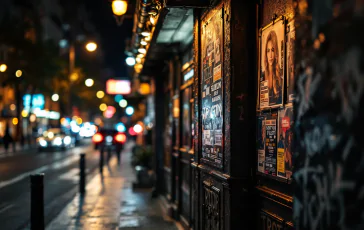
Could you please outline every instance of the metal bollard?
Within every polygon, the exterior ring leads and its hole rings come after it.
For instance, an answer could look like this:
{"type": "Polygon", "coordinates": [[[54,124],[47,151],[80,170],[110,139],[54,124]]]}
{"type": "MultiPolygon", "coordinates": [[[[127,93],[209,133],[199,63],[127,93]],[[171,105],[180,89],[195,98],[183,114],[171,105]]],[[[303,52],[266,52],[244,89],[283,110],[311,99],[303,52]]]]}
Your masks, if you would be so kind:
{"type": "Polygon", "coordinates": [[[85,192],[86,175],[85,172],[86,165],[85,158],[85,153],[81,153],[80,156],[80,182],[79,186],[80,186],[79,188],[80,194],[84,194],[85,192]]]}
{"type": "Polygon", "coordinates": [[[30,176],[31,186],[31,221],[30,219],[31,230],[40,230],[44,229],[44,183],[43,185],[44,178],[44,174],[42,173],[40,174],[35,174],[30,176]]]}
{"type": "Polygon", "coordinates": [[[104,154],[103,150],[104,149],[100,150],[100,154],[99,165],[99,171],[102,176],[103,174],[104,159],[104,154]]]}

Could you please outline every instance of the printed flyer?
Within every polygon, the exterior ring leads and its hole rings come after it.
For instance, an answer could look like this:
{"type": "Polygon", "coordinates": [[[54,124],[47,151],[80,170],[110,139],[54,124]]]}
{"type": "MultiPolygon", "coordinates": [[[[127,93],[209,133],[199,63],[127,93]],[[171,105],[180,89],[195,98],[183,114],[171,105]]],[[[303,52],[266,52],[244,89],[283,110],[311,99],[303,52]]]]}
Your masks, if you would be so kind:
{"type": "Polygon", "coordinates": [[[265,152],[265,138],[266,134],[265,127],[265,116],[258,116],[257,119],[257,143],[258,161],[258,165],[257,170],[262,173],[264,173],[265,152]]]}
{"type": "Polygon", "coordinates": [[[290,179],[292,175],[292,171],[293,167],[292,162],[292,141],[293,133],[292,129],[293,125],[293,110],[292,106],[287,106],[283,109],[278,112],[279,128],[279,137],[278,141],[277,166],[278,164],[277,172],[279,177],[290,179]]]}
{"type": "Polygon", "coordinates": [[[265,142],[265,173],[274,176],[276,176],[277,161],[277,121],[276,119],[266,119],[265,122],[266,135],[265,142]]]}

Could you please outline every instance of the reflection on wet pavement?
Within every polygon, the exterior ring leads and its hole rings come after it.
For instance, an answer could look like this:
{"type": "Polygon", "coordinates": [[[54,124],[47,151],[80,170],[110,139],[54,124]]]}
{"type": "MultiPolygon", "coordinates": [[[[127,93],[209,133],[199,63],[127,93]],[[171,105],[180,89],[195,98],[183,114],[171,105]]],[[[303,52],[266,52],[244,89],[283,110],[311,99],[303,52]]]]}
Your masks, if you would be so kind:
{"type": "Polygon", "coordinates": [[[174,222],[165,220],[161,208],[157,199],[151,199],[151,190],[145,189],[138,189],[136,190],[132,188],[132,183],[135,179],[134,172],[130,164],[130,151],[125,151],[122,156],[122,163],[121,167],[117,166],[116,158],[111,160],[109,166],[104,166],[109,170],[104,170],[103,178],[99,175],[95,176],[88,184],[86,190],[86,196],[77,195],[74,199],[47,228],[48,230],[73,229],[98,229],[102,230],[111,229],[134,229],[145,230],[150,229],[167,230],[172,230],[177,229],[174,222]]]}

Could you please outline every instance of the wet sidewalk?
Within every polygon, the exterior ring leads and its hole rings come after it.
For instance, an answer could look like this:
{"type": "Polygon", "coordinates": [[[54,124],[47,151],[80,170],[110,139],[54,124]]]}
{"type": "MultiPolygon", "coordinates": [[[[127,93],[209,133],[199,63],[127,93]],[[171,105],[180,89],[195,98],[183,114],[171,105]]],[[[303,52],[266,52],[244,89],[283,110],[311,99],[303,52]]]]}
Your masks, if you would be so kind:
{"type": "Polygon", "coordinates": [[[11,144],[9,147],[8,151],[6,151],[3,145],[0,148],[0,158],[3,158],[11,156],[20,155],[26,153],[30,153],[31,151],[29,150],[34,150],[36,149],[36,145],[34,144],[28,145],[30,144],[24,144],[23,147],[20,143],[16,143],[15,145],[15,149],[14,151],[14,146],[11,144]]]}
{"type": "Polygon", "coordinates": [[[89,182],[86,188],[86,193],[84,197],[77,195],[51,223],[47,227],[48,230],[81,230],[94,230],[98,229],[103,230],[116,229],[161,230],[177,230],[175,223],[164,215],[157,199],[151,199],[151,190],[141,189],[133,189],[132,183],[136,181],[134,171],[130,164],[131,154],[130,152],[132,144],[128,144],[122,155],[122,163],[120,169],[117,165],[116,158],[112,158],[110,162],[109,167],[105,166],[104,171],[104,176],[97,175],[89,182]]]}

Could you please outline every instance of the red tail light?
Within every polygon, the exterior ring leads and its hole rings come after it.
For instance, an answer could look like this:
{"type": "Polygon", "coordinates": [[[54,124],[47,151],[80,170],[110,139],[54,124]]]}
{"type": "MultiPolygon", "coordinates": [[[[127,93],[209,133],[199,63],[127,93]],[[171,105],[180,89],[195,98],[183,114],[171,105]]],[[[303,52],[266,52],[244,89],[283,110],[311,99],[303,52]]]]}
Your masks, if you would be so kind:
{"type": "Polygon", "coordinates": [[[115,141],[119,142],[120,143],[125,143],[126,141],[126,135],[122,133],[120,133],[115,136],[115,141]]]}
{"type": "Polygon", "coordinates": [[[92,141],[95,143],[99,143],[103,141],[103,137],[100,133],[96,133],[92,138],[92,141]]]}

